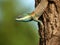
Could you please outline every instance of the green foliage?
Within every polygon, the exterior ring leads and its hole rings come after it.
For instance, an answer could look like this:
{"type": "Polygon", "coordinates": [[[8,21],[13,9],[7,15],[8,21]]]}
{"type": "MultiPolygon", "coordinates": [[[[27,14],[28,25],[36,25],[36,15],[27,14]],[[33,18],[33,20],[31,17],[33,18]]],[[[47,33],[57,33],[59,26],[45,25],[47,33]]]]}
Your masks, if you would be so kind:
{"type": "MultiPolygon", "coordinates": [[[[31,12],[32,10],[34,10],[34,6],[33,5],[30,5],[30,3],[28,3],[29,4],[29,6],[28,5],[26,7],[23,2],[21,3],[21,0],[20,0],[20,3],[19,3],[19,0],[0,0],[0,45],[37,45],[38,44],[38,39],[39,37],[38,37],[38,33],[37,33],[38,31],[37,31],[37,23],[36,22],[17,22],[15,21],[16,16],[18,16],[18,14],[22,14],[22,13],[28,13],[28,12],[31,12]],[[22,4],[23,3],[23,5],[22,4]],[[21,4],[20,3],[21,3],[21,4]],[[24,6],[25,6],[25,7],[24,6]],[[30,6],[30,7],[29,6],[30,6]],[[23,7],[24,7],[24,8],[23,7]],[[32,8],[33,7],[33,8],[32,8]]],[[[32,0],[29,0],[32,1],[32,0]]],[[[26,1],[27,4],[27,1],[26,1]]]]}

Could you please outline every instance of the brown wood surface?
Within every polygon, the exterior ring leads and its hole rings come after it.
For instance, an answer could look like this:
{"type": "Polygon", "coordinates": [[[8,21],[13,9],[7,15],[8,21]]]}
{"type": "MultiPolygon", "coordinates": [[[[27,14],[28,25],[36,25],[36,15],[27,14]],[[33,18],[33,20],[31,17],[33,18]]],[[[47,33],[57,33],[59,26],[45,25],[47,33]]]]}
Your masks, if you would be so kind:
{"type": "MultiPolygon", "coordinates": [[[[39,30],[39,35],[43,38],[40,38],[39,43],[39,45],[60,45],[60,0],[48,0],[48,4],[49,3],[46,9],[42,15],[42,16],[38,19],[42,21],[44,25],[44,29],[41,29],[41,27],[39,23],[38,22],[39,30]]],[[[35,2],[35,7],[39,4],[40,0],[35,0],[36,4],[35,2]]]]}

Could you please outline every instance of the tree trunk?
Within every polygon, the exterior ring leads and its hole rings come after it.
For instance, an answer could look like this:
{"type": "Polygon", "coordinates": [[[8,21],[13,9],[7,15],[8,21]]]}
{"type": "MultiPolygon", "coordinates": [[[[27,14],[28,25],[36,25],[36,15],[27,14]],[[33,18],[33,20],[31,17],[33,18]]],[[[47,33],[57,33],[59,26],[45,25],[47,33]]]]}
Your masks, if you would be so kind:
{"type": "MultiPolygon", "coordinates": [[[[38,22],[39,29],[39,33],[40,37],[43,37],[41,38],[40,38],[39,45],[60,45],[60,0],[48,0],[48,5],[46,9],[42,15],[39,19],[40,20],[41,20],[44,26],[44,29],[42,31],[40,24],[38,22]]],[[[36,3],[35,4],[36,6],[35,7],[39,4],[40,0],[35,0],[36,3]]]]}

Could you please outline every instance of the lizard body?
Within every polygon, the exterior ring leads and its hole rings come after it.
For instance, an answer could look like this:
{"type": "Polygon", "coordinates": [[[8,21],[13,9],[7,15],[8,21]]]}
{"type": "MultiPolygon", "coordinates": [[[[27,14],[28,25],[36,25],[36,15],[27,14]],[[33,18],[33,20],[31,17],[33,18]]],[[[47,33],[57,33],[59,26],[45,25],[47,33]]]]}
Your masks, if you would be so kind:
{"type": "Polygon", "coordinates": [[[32,13],[27,15],[28,16],[25,16],[21,15],[23,16],[18,18],[18,16],[16,19],[17,21],[26,22],[33,20],[39,22],[41,21],[38,21],[38,18],[42,15],[48,4],[48,1],[46,0],[41,0],[41,1],[36,8],[32,13]]]}

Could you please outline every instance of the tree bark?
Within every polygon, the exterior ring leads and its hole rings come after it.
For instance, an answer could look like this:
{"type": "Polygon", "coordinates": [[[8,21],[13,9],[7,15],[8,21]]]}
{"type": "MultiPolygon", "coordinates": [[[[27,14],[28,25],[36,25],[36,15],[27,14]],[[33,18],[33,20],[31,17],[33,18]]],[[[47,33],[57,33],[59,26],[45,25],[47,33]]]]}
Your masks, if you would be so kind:
{"type": "MultiPolygon", "coordinates": [[[[38,19],[41,20],[44,26],[44,29],[42,31],[40,24],[38,22],[39,31],[38,31],[40,36],[42,36],[42,38],[40,38],[39,43],[39,45],[60,45],[60,0],[48,0],[48,5],[41,17],[38,19]]],[[[35,7],[39,4],[40,0],[35,0],[36,4],[35,2],[35,7]]]]}

